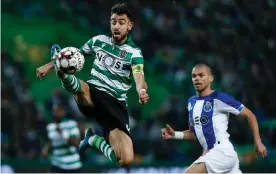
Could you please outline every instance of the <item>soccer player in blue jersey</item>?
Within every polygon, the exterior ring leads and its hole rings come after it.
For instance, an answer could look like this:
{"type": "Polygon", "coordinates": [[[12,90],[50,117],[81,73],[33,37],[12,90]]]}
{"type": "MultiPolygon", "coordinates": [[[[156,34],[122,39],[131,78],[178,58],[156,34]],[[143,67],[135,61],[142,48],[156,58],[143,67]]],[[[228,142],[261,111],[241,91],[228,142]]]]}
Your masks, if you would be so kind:
{"type": "Polygon", "coordinates": [[[266,147],[265,147],[260,138],[258,124],[255,115],[241,103],[226,93],[222,93],[211,89],[211,85],[214,79],[211,68],[207,64],[201,63],[195,66],[192,71],[192,81],[197,94],[188,100],[189,124],[189,129],[184,131],[174,131],[169,125],[161,130],[163,139],[175,139],[198,140],[203,149],[203,153],[184,173],[240,173],[238,156],[232,144],[229,139],[229,135],[227,131],[229,118],[228,119],[229,113],[246,118],[254,137],[255,150],[262,158],[266,157],[267,153],[266,147]]]}

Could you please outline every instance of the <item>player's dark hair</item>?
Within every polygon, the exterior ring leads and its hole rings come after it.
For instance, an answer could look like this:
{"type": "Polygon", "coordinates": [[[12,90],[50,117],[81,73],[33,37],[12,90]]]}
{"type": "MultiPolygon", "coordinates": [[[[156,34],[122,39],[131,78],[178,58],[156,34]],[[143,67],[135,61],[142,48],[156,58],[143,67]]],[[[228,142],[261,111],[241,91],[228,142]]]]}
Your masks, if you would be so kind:
{"type": "Polygon", "coordinates": [[[201,63],[197,63],[194,67],[203,67],[201,66],[206,67],[207,67],[208,71],[209,71],[210,75],[213,75],[212,66],[209,64],[205,62],[199,62],[201,63]]]}
{"type": "Polygon", "coordinates": [[[125,14],[130,20],[131,22],[132,20],[132,16],[131,11],[127,4],[125,3],[117,3],[119,4],[115,4],[111,9],[111,15],[115,13],[116,14],[121,15],[125,14]]]}

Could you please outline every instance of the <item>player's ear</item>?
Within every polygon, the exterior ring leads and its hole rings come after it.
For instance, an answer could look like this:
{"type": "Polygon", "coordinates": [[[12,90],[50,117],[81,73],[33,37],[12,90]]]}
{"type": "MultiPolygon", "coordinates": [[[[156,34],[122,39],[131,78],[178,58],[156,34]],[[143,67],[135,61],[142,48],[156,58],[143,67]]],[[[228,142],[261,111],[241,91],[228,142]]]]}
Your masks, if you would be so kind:
{"type": "Polygon", "coordinates": [[[135,24],[131,21],[129,21],[128,30],[128,31],[132,31],[131,30],[134,25],[135,24]]]}
{"type": "Polygon", "coordinates": [[[214,80],[214,77],[215,76],[211,75],[209,77],[209,81],[211,84],[214,80]]]}

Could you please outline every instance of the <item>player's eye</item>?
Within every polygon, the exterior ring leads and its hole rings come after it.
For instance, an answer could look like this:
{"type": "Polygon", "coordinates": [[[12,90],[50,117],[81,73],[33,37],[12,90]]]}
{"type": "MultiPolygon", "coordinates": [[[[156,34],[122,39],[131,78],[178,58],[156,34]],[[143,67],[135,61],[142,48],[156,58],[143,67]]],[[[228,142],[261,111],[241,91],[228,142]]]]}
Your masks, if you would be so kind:
{"type": "Polygon", "coordinates": [[[116,25],[116,21],[112,20],[114,21],[111,21],[111,23],[112,25],[116,25]]]}
{"type": "Polygon", "coordinates": [[[120,25],[124,25],[126,23],[122,21],[119,22],[120,25]]]}

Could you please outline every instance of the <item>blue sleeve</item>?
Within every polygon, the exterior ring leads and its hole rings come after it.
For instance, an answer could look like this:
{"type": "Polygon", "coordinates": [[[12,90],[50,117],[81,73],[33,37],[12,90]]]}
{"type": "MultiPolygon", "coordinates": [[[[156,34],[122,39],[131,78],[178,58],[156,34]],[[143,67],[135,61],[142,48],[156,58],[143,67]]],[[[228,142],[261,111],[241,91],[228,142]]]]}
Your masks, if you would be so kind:
{"type": "Polygon", "coordinates": [[[233,114],[237,115],[241,112],[244,107],[244,105],[240,102],[236,100],[231,96],[225,93],[218,93],[217,100],[218,98],[217,106],[221,111],[225,112],[229,112],[233,114]]]}

